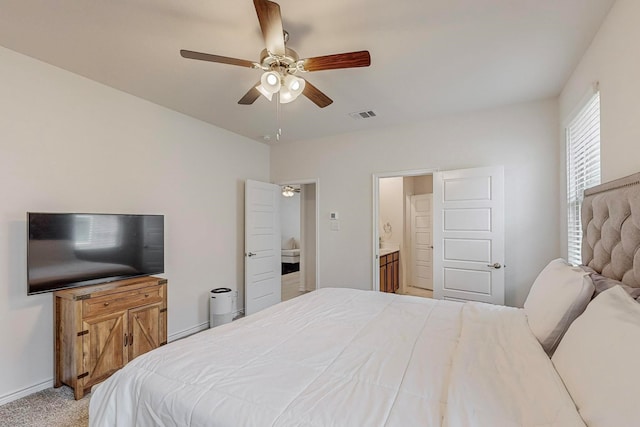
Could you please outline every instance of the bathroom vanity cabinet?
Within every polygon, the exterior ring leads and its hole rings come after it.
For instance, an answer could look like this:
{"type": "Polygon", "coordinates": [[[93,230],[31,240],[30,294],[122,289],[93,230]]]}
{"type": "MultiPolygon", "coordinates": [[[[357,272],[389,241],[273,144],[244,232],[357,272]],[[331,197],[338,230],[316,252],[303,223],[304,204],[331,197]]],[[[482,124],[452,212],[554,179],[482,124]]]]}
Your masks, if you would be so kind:
{"type": "Polygon", "coordinates": [[[380,255],[380,291],[382,292],[395,293],[399,288],[399,251],[395,251],[384,255],[380,255]]]}

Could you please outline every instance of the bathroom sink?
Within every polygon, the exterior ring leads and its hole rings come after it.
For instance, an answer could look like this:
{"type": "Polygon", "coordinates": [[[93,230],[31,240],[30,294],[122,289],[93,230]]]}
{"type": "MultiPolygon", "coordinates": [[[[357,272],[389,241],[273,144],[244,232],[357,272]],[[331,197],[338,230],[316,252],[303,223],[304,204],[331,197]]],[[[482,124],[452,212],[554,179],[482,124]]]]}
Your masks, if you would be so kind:
{"type": "Polygon", "coordinates": [[[380,256],[383,256],[393,252],[395,252],[399,250],[399,245],[395,245],[389,244],[391,245],[383,245],[380,249],[380,256]]]}

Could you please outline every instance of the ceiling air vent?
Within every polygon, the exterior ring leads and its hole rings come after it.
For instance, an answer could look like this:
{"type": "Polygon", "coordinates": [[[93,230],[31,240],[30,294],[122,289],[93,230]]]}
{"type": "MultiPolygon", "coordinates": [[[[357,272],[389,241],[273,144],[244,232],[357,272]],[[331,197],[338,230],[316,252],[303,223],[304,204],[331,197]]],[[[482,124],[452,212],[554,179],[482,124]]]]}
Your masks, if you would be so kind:
{"type": "Polygon", "coordinates": [[[374,117],[378,116],[377,115],[374,111],[370,110],[366,111],[356,112],[349,113],[349,116],[356,120],[364,119],[374,117]]]}

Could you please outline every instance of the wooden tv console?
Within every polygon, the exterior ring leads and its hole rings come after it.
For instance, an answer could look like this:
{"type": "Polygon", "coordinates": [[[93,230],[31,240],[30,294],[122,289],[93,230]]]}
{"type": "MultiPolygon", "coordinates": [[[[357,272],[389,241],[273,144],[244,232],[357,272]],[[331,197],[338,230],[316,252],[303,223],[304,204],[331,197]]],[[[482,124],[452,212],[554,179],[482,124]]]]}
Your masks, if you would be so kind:
{"type": "Polygon", "coordinates": [[[103,381],[134,358],[167,343],[167,279],[149,276],[106,283],[97,285],[61,290],[54,293],[54,319],[55,331],[54,360],[55,372],[54,387],[59,387],[65,384],[73,388],[76,401],[81,398],[97,383],[103,381]]]}

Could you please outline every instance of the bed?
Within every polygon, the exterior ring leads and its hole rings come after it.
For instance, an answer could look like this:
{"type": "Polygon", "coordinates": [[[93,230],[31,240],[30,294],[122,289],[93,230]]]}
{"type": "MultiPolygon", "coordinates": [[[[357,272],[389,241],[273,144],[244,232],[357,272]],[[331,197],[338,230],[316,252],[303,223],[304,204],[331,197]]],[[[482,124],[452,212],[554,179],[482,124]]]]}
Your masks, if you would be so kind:
{"type": "Polygon", "coordinates": [[[281,249],[281,259],[282,263],[299,263],[300,261],[300,249],[296,248],[297,249],[281,249]]]}
{"type": "Polygon", "coordinates": [[[296,272],[300,270],[300,249],[296,248],[294,249],[281,249],[281,274],[284,275],[296,272]]]}
{"type": "Polygon", "coordinates": [[[90,406],[90,426],[472,426],[540,426],[553,427],[635,425],[633,391],[640,378],[628,368],[640,355],[640,326],[640,306],[627,291],[637,287],[636,277],[640,278],[640,236],[629,225],[640,225],[640,174],[589,192],[583,205],[585,262],[591,271],[569,266],[554,259],[536,279],[524,309],[469,302],[462,303],[351,289],[320,289],[239,320],[180,340],[136,358],[93,391],[90,406]],[[610,281],[594,300],[592,274],[629,287],[625,290],[610,281]],[[600,369],[610,358],[611,347],[619,350],[610,366],[600,369]],[[611,329],[625,332],[612,335],[611,329]]]}

